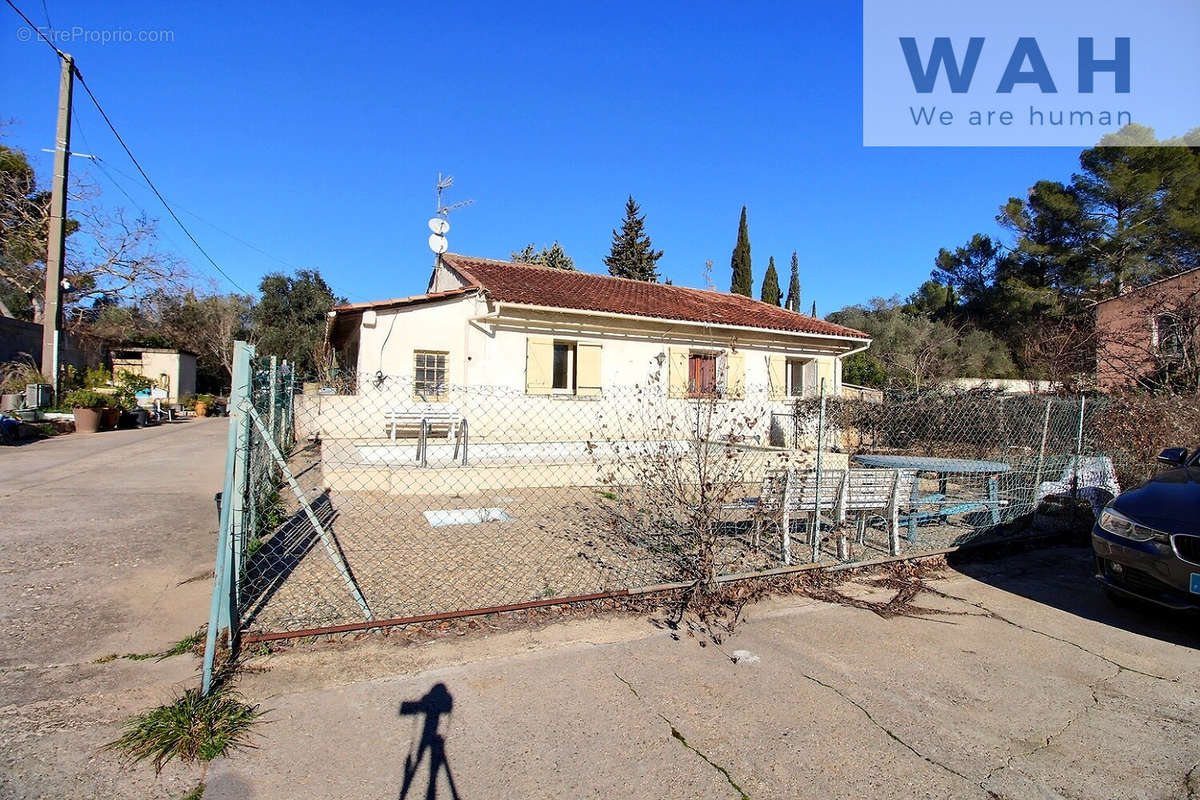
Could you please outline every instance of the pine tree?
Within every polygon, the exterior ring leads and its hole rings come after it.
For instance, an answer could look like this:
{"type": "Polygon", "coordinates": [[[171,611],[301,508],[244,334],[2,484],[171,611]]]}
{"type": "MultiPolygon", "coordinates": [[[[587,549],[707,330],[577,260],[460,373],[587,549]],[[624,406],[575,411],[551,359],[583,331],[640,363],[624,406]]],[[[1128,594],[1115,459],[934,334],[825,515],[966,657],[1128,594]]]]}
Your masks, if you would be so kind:
{"type": "Polygon", "coordinates": [[[791,275],[786,300],[784,306],[787,309],[798,313],[801,302],[801,290],[799,278],[798,256],[794,250],[791,260],[791,275]]]}
{"type": "Polygon", "coordinates": [[[747,220],[747,211],[744,205],[741,214],[736,245],[733,251],[731,261],[732,278],[730,291],[751,298],[753,293],[752,284],[751,254],[747,220]]]}
{"type": "Polygon", "coordinates": [[[767,268],[762,286],[760,298],[762,302],[777,306],[780,306],[781,293],[779,285],[778,276],[773,256],[770,256],[767,268]]]}
{"type": "Polygon", "coordinates": [[[572,258],[568,256],[556,240],[550,248],[544,248],[540,251],[536,251],[532,242],[520,251],[511,251],[510,258],[513,262],[536,264],[550,268],[574,271],[576,268],[572,258]]]}
{"type": "Polygon", "coordinates": [[[658,274],[655,267],[664,251],[654,251],[650,237],[644,233],[645,215],[639,216],[640,208],[630,195],[626,203],[625,216],[621,228],[613,230],[611,251],[604,262],[613,276],[652,282],[657,282],[658,274]]]}

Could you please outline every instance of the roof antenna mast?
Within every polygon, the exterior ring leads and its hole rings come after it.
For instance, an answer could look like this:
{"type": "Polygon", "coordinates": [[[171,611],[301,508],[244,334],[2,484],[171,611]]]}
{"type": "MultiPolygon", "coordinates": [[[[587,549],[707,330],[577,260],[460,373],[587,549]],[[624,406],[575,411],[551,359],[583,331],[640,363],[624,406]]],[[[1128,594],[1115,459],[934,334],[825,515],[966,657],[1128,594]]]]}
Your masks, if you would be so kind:
{"type": "Polygon", "coordinates": [[[449,175],[444,176],[439,172],[435,186],[436,198],[436,207],[435,216],[428,221],[428,226],[432,232],[428,240],[428,245],[435,255],[435,269],[439,265],[441,255],[448,251],[448,242],[445,236],[450,227],[448,217],[451,211],[473,204],[474,200],[470,199],[447,205],[443,201],[443,193],[453,185],[453,177],[449,175]]]}

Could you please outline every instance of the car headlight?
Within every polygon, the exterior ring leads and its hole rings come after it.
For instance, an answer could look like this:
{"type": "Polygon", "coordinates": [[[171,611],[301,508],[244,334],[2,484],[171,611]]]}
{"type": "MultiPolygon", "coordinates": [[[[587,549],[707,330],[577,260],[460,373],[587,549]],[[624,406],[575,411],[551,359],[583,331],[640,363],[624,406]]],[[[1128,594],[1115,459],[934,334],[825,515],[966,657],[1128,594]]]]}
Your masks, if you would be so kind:
{"type": "Polygon", "coordinates": [[[1155,538],[1157,532],[1143,525],[1138,524],[1131,519],[1111,508],[1104,508],[1097,523],[1100,528],[1112,534],[1135,541],[1148,541],[1155,538]]]}

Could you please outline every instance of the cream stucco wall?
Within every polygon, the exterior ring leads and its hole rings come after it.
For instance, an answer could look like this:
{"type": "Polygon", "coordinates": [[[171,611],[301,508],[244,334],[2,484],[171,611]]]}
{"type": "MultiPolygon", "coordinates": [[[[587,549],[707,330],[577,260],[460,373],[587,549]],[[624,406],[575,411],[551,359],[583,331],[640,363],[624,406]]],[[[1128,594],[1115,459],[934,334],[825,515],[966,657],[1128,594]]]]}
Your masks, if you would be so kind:
{"type": "Polygon", "coordinates": [[[180,398],[195,393],[196,367],[196,357],[188,353],[170,352],[141,352],[139,358],[113,358],[113,372],[126,370],[155,381],[159,388],[165,388],[168,392],[167,403],[178,403],[180,398]]]}
{"type": "MultiPolygon", "coordinates": [[[[376,438],[385,434],[385,410],[418,408],[424,405],[411,394],[415,351],[435,351],[447,354],[449,395],[440,406],[468,419],[471,441],[555,441],[589,439],[602,429],[611,434],[617,425],[627,429],[695,425],[697,401],[668,397],[669,354],[673,348],[696,349],[722,354],[739,353],[744,360],[745,398],[719,401],[718,414],[737,408],[763,420],[790,407],[785,397],[768,393],[770,357],[777,356],[813,361],[807,378],[824,377],[829,395],[840,393],[841,367],[838,355],[850,346],[847,340],[687,324],[668,320],[632,319],[563,310],[543,310],[491,304],[474,294],[364,314],[359,329],[357,397],[324,398],[316,411],[306,408],[307,427],[319,430],[324,438],[376,438]],[[601,393],[597,397],[526,394],[526,356],[529,337],[600,344],[601,393]]],[[[762,422],[751,435],[760,445],[769,443],[768,422],[762,422]]],[[[816,391],[815,381],[805,389],[816,391]]]]}

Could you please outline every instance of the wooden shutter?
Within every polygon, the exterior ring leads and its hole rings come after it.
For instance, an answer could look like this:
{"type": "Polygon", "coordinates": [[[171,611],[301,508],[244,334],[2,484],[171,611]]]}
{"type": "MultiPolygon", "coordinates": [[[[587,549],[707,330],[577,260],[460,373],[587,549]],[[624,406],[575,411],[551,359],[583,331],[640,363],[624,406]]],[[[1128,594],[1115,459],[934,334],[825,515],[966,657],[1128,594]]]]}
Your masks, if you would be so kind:
{"type": "Polygon", "coordinates": [[[689,364],[688,358],[689,354],[687,348],[677,348],[673,347],[669,349],[668,368],[668,393],[670,397],[675,398],[687,397],[689,364]]]}
{"type": "Polygon", "coordinates": [[[527,342],[526,379],[526,393],[533,395],[545,395],[551,393],[553,368],[553,339],[528,337],[527,342]]]}
{"type": "Polygon", "coordinates": [[[769,355],[768,360],[768,387],[769,399],[777,401],[786,399],[787,390],[787,365],[786,358],[782,355],[769,355]]]}
{"type": "Polygon", "coordinates": [[[815,389],[819,395],[820,389],[820,380],[824,378],[826,396],[831,397],[836,395],[836,390],[834,374],[834,359],[831,357],[822,357],[818,359],[818,380],[815,389]]]}
{"type": "Polygon", "coordinates": [[[745,355],[741,352],[730,352],[726,358],[726,396],[732,399],[745,399],[745,355]]]}
{"type": "Polygon", "coordinates": [[[600,395],[602,391],[601,364],[601,345],[597,343],[590,343],[578,342],[576,346],[576,394],[582,396],[593,396],[600,395]]]}
{"type": "Polygon", "coordinates": [[[819,394],[819,383],[818,364],[815,358],[805,362],[802,369],[804,382],[802,395],[805,397],[816,396],[819,394]]]}

